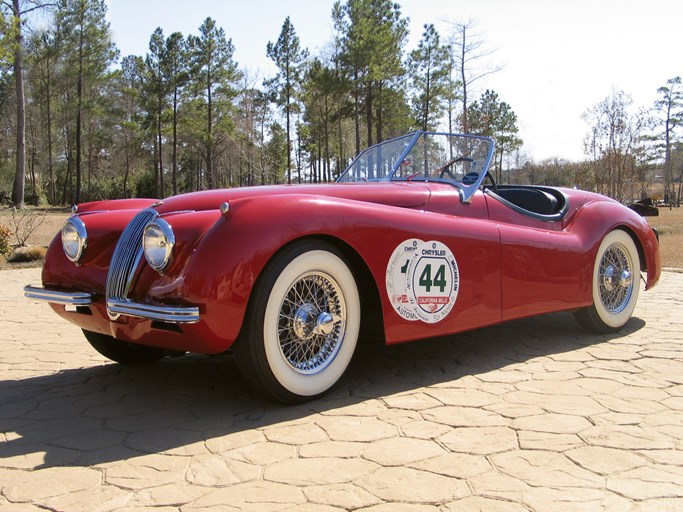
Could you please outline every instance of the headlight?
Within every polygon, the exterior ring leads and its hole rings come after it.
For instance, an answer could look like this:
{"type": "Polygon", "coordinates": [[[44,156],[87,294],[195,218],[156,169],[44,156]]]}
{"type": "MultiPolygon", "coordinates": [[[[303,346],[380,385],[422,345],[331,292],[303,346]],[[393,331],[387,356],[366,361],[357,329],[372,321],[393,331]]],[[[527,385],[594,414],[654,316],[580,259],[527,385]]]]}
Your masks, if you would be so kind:
{"type": "Polygon", "coordinates": [[[173,248],[175,244],[175,238],[171,227],[164,219],[158,219],[149,223],[144,230],[142,243],[145,256],[150,266],[160,272],[166,267],[170,259],[173,248]]]}
{"type": "Polygon", "coordinates": [[[68,219],[62,229],[61,235],[63,248],[65,254],[70,261],[77,263],[82,256],[87,245],[87,233],[84,222],[78,217],[73,217],[68,219]]]}

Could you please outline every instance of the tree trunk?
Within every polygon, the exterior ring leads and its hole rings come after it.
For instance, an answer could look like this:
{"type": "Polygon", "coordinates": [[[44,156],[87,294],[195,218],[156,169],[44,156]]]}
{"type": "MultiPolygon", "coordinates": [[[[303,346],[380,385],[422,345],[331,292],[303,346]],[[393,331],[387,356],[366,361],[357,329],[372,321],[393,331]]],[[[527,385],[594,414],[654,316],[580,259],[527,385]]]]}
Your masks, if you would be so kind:
{"type": "MultiPolygon", "coordinates": [[[[29,181],[31,185],[32,196],[31,201],[37,201],[39,196],[38,192],[36,171],[37,149],[35,127],[32,122],[30,125],[29,123],[30,141],[30,150],[27,155],[27,160],[29,172],[29,181]]],[[[39,206],[36,203],[35,206],[39,206]]]]}
{"type": "Polygon", "coordinates": [[[16,161],[15,177],[12,195],[12,200],[13,204],[19,207],[24,207],[25,203],[24,195],[25,189],[26,138],[25,131],[25,95],[23,71],[23,43],[22,39],[19,0],[13,0],[13,9],[15,20],[17,24],[17,33],[15,37],[16,51],[15,49],[14,67],[17,110],[16,161]]]}
{"type": "MultiPolygon", "coordinates": [[[[372,110],[373,106],[372,87],[372,83],[370,80],[367,84],[366,95],[366,113],[367,135],[367,147],[372,146],[373,135],[372,133],[373,125],[372,120],[373,114],[372,110]]],[[[368,171],[367,180],[372,179],[376,177],[375,174],[374,164],[371,153],[368,156],[368,171]]]]}
{"type": "Polygon", "coordinates": [[[50,62],[48,58],[47,63],[46,85],[47,115],[47,133],[48,155],[48,168],[50,179],[51,195],[51,199],[50,201],[53,206],[56,204],[56,185],[54,176],[53,163],[52,136],[51,134],[52,130],[51,99],[51,91],[50,84],[51,80],[50,67],[50,62]]]}
{"type": "Polygon", "coordinates": [[[130,163],[129,146],[129,142],[127,136],[124,144],[125,160],[125,172],[123,182],[123,192],[124,198],[129,198],[128,189],[128,182],[130,171],[130,163]]]}
{"type": "Polygon", "coordinates": [[[329,133],[330,127],[330,121],[328,101],[329,101],[327,95],[325,98],[325,114],[324,129],[325,151],[325,169],[324,173],[323,178],[325,182],[331,181],[330,153],[330,137],[329,133]]]}
{"type": "Polygon", "coordinates": [[[426,90],[426,99],[424,111],[423,124],[423,130],[426,131],[428,130],[429,111],[431,95],[431,84],[430,79],[431,75],[429,70],[427,71],[426,90]]]}
{"type": "Polygon", "coordinates": [[[360,124],[359,117],[360,119],[359,106],[359,94],[358,69],[354,67],[354,107],[355,129],[355,152],[357,156],[360,152],[361,148],[360,141],[360,124]]]}
{"type": "Polygon", "coordinates": [[[208,102],[207,115],[207,140],[206,147],[207,151],[206,156],[206,166],[207,186],[210,190],[214,188],[214,173],[212,163],[212,102],[211,79],[211,72],[210,67],[207,71],[207,98],[208,102]]]}
{"type": "Polygon", "coordinates": [[[172,177],[173,195],[178,195],[177,182],[177,115],[178,93],[178,88],[174,86],[173,113],[173,138],[172,161],[172,177]]]}
{"type": "Polygon", "coordinates": [[[81,201],[81,173],[82,157],[81,159],[82,147],[81,141],[82,135],[82,98],[83,94],[82,90],[83,72],[83,29],[81,24],[79,36],[79,67],[77,85],[77,104],[76,127],[76,189],[74,202],[77,204],[81,201]]]}
{"type": "Polygon", "coordinates": [[[157,110],[157,126],[158,148],[158,179],[156,180],[157,186],[157,197],[161,198],[165,197],[165,191],[163,175],[163,158],[162,151],[163,153],[162,136],[162,104],[161,91],[159,91],[157,110]]]}
{"type": "Polygon", "coordinates": [[[378,96],[377,101],[378,105],[377,110],[377,135],[376,139],[377,143],[383,142],[383,123],[382,106],[383,108],[382,100],[382,96],[383,84],[381,79],[378,83],[378,96]]]}
{"type": "Polygon", "coordinates": [[[291,106],[290,104],[291,100],[290,93],[289,74],[287,74],[287,82],[285,86],[286,93],[286,117],[287,159],[287,174],[288,184],[291,184],[291,136],[290,132],[291,128],[290,122],[291,114],[291,106]]]}
{"type": "MultiPolygon", "coordinates": [[[[66,161],[67,171],[64,179],[62,199],[61,204],[69,204],[73,204],[73,172],[72,174],[73,166],[73,157],[72,153],[73,149],[73,139],[72,141],[73,134],[66,114],[64,121],[66,141],[66,161]],[[67,193],[69,193],[69,201],[67,202],[67,193]]],[[[67,87],[66,94],[66,104],[69,105],[71,100],[69,89],[67,87]]]]}
{"type": "Polygon", "coordinates": [[[462,89],[463,93],[462,100],[463,109],[462,118],[462,128],[464,134],[469,134],[468,115],[468,108],[467,85],[465,66],[466,50],[466,27],[463,26],[462,33],[462,49],[460,57],[460,65],[462,89]]]}
{"type": "Polygon", "coordinates": [[[372,81],[368,81],[367,85],[366,94],[366,113],[367,135],[367,142],[366,146],[369,147],[373,145],[373,136],[372,132],[373,128],[373,100],[372,81]]]}

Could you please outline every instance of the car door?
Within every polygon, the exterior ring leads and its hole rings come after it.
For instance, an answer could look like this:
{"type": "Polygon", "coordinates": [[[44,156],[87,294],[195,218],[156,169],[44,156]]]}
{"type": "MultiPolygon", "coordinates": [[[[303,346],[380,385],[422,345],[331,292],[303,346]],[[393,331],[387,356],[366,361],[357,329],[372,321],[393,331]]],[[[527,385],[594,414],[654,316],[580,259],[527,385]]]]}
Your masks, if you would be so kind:
{"type": "Polygon", "coordinates": [[[385,331],[388,344],[460,332],[501,322],[500,236],[497,226],[488,219],[487,205],[482,193],[478,192],[468,204],[460,201],[448,185],[431,185],[432,196],[426,211],[404,211],[394,215],[394,220],[404,229],[387,232],[383,237],[387,244],[386,253],[379,256],[378,269],[386,275],[385,331]]]}
{"type": "Polygon", "coordinates": [[[551,221],[541,220],[524,214],[500,202],[493,196],[486,194],[486,198],[490,220],[496,223],[500,234],[501,250],[501,267],[502,319],[507,320],[555,311],[570,309],[582,305],[579,290],[579,272],[584,266],[585,252],[579,239],[569,231],[564,229],[561,219],[551,221]]]}

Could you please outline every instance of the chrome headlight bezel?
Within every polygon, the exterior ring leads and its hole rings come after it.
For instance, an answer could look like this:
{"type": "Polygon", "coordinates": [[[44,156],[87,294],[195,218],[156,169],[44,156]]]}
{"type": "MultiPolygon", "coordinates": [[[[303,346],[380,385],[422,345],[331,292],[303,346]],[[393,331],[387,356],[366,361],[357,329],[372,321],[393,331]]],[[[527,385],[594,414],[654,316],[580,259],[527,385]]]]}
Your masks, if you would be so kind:
{"type": "Polygon", "coordinates": [[[162,273],[169,264],[175,243],[175,237],[172,228],[169,223],[159,217],[147,224],[144,230],[142,238],[142,245],[144,254],[148,264],[158,272],[162,273]]]}
{"type": "Polygon", "coordinates": [[[88,236],[85,224],[79,217],[73,216],[68,219],[62,228],[61,232],[62,248],[67,258],[77,265],[84,254],[87,245],[87,240],[88,236]]]}

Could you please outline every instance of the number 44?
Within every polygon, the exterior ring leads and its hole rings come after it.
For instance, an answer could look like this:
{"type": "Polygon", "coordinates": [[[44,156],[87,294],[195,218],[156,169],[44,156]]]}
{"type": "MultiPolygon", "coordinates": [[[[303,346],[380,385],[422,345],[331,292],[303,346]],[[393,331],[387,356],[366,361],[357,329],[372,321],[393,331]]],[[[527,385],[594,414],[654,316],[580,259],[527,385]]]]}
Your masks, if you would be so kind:
{"type": "Polygon", "coordinates": [[[444,264],[441,264],[436,271],[432,280],[432,265],[427,263],[419,279],[419,285],[425,289],[428,294],[431,290],[432,286],[439,288],[439,292],[443,293],[447,287],[446,274],[446,268],[444,264]]]}

